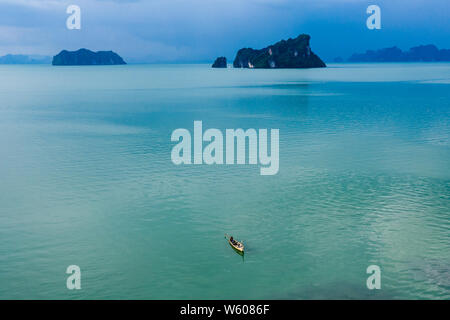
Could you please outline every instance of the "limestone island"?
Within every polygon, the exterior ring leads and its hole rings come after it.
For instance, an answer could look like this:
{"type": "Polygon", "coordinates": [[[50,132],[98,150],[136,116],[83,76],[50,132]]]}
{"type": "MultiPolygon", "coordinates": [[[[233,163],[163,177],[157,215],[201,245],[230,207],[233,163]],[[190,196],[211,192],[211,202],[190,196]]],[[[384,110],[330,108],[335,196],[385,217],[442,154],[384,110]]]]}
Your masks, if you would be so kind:
{"type": "Polygon", "coordinates": [[[88,65],[123,65],[127,63],[116,53],[112,51],[102,51],[94,52],[84,48],[76,51],[70,51],[64,50],[55,56],[54,56],[52,61],[52,65],[59,66],[65,66],[88,65]]]}
{"type": "Polygon", "coordinates": [[[262,49],[243,48],[239,50],[233,63],[233,67],[238,68],[322,68],[327,66],[317,55],[312,52],[309,44],[310,36],[306,34],[302,34],[294,39],[282,40],[274,44],[262,49]]]}
{"type": "Polygon", "coordinates": [[[226,57],[218,57],[215,61],[212,66],[212,68],[227,68],[227,61],[226,57]]]}

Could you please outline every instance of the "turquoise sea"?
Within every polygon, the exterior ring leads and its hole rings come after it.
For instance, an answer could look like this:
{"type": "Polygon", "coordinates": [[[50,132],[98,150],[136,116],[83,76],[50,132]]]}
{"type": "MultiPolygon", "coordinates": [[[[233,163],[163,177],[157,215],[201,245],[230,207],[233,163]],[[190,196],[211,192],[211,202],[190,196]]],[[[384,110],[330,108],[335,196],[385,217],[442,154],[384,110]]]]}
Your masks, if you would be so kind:
{"type": "Polygon", "coordinates": [[[212,69],[207,65],[144,65],[77,67],[28,66],[0,66],[0,299],[428,299],[450,299],[450,64],[333,64],[325,69],[295,70],[266,70],[212,69]],[[203,120],[203,128],[276,128],[280,130],[280,167],[277,176],[261,176],[256,165],[174,165],[171,160],[171,132],[177,128],[193,129],[193,120],[203,120]],[[67,290],[65,270],[70,264],[81,267],[81,290],[67,290]],[[366,268],[373,263],[381,268],[381,290],[368,290],[366,268]],[[246,244],[245,257],[236,254],[224,240],[224,233],[232,234],[246,244]]]}

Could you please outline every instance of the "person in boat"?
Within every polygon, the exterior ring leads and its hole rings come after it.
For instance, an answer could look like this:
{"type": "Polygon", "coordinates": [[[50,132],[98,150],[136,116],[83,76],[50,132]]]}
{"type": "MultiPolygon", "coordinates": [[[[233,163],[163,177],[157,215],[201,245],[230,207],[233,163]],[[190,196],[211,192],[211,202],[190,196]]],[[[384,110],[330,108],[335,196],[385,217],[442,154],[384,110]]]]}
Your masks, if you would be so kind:
{"type": "Polygon", "coordinates": [[[234,240],[234,239],[231,235],[230,237],[230,242],[235,245],[237,244],[236,240],[234,240]]]}

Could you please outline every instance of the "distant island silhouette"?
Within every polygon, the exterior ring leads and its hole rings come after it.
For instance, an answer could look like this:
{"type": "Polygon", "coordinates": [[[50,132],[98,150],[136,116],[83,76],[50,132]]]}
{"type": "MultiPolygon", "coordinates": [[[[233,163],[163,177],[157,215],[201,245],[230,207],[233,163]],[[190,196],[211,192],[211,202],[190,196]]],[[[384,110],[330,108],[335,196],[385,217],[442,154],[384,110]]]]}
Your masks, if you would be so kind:
{"type": "Polygon", "coordinates": [[[51,57],[45,56],[35,55],[13,54],[6,54],[8,55],[1,56],[0,59],[0,64],[49,64],[51,61],[51,57]]]}
{"type": "Polygon", "coordinates": [[[52,65],[59,66],[89,65],[123,65],[127,63],[116,53],[112,51],[102,51],[94,52],[83,48],[76,51],[70,51],[64,50],[60,52],[60,53],[53,57],[52,65]]]}
{"type": "Polygon", "coordinates": [[[282,40],[265,48],[259,50],[251,48],[243,48],[238,51],[233,64],[233,68],[319,68],[326,67],[325,63],[311,50],[309,42],[311,37],[306,34],[302,34],[294,39],[282,40]]]}
{"type": "MultiPolygon", "coordinates": [[[[408,51],[403,51],[396,46],[377,50],[368,50],[364,53],[354,53],[348,60],[348,62],[429,62],[450,61],[450,49],[439,49],[434,45],[430,44],[428,45],[422,45],[410,48],[408,51]]],[[[337,57],[334,62],[342,62],[342,60],[337,57]]]]}
{"type": "Polygon", "coordinates": [[[227,61],[226,57],[218,57],[215,61],[212,66],[212,68],[227,68],[227,61]]]}

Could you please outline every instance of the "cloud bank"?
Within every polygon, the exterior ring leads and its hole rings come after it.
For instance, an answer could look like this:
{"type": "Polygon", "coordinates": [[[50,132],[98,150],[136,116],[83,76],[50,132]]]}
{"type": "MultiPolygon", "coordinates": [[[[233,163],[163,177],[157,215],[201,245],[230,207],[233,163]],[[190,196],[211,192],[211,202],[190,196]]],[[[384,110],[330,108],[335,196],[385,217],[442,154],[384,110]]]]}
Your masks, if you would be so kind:
{"type": "Polygon", "coordinates": [[[375,31],[367,30],[365,23],[367,6],[374,1],[346,0],[317,0],[313,1],[291,0],[162,0],[143,1],[135,0],[76,0],[66,1],[44,0],[0,0],[0,55],[9,53],[53,55],[63,49],[73,50],[84,47],[94,50],[115,50],[129,62],[201,62],[212,61],[216,56],[224,55],[232,60],[237,49],[244,47],[263,47],[283,38],[294,37],[301,33],[311,33],[313,50],[327,60],[340,56],[347,57],[353,53],[377,48],[397,45],[405,49],[415,45],[433,43],[440,47],[450,47],[449,1],[445,0],[376,1],[382,11],[382,29],[375,31]],[[82,19],[81,30],[67,30],[65,22],[67,18],[66,9],[71,3],[81,7],[82,19]]]}

